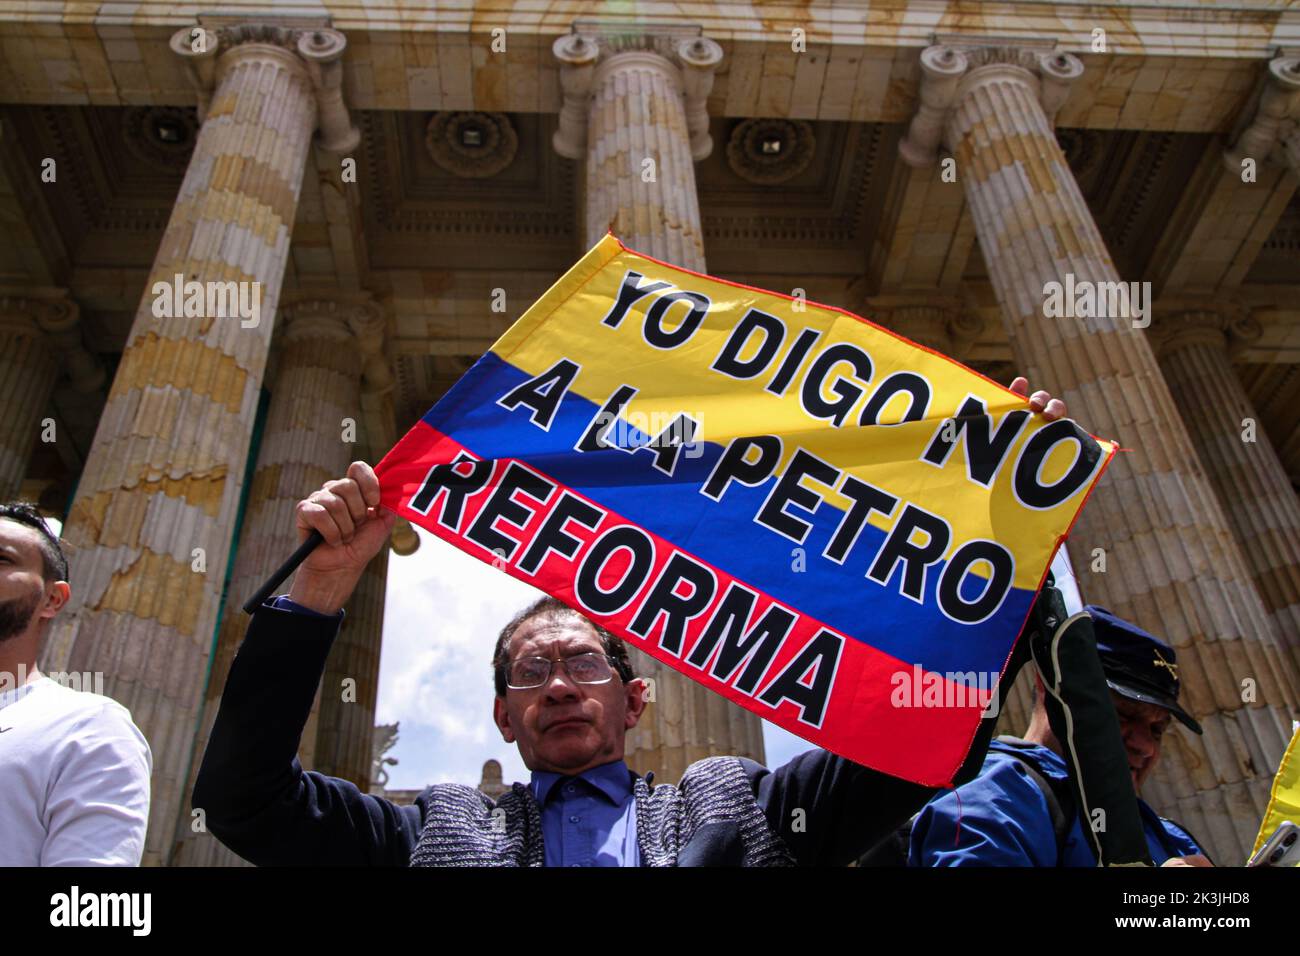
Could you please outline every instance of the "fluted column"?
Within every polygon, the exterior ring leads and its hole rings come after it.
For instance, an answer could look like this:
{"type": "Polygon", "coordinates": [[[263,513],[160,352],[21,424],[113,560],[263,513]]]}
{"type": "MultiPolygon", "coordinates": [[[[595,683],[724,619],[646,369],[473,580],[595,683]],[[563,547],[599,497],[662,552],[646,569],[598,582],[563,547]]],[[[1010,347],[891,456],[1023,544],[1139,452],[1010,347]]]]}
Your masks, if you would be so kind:
{"type": "MultiPolygon", "coordinates": [[[[701,273],[706,267],[693,163],[711,151],[705,102],[722,51],[712,40],[649,35],[616,37],[573,34],[558,39],[552,49],[560,61],[564,102],[553,144],[561,156],[586,161],[586,244],[595,244],[609,229],[633,249],[701,273]]],[[[763,761],[762,719],[684,677],[642,652],[630,649],[635,673],[654,680],[655,694],[639,726],[627,734],[625,760],[638,772],[653,771],[662,782],[676,782],[688,764],[709,755],[736,754],[763,761]]]]}
{"type": "MultiPolygon", "coordinates": [[[[321,685],[313,769],[352,781],[365,791],[370,783],[389,552],[387,547],[368,564],[348,605],[342,628],[330,652],[321,685]]],[[[395,383],[384,354],[385,322],[379,310],[369,310],[354,321],[353,328],[364,371],[360,402],[375,433],[366,436],[367,461],[376,461],[395,443],[392,398],[395,383]]],[[[393,549],[399,548],[394,527],[393,549]]]]}
{"type": "Polygon", "coordinates": [[[73,604],[52,629],[44,663],[56,670],[104,671],[108,692],[128,707],[153,748],[152,812],[144,859],[147,864],[167,863],[183,792],[249,445],[308,147],[318,122],[317,95],[325,76],[337,74],[345,40],[337,31],[259,26],[223,28],[216,33],[188,27],[173,36],[172,49],[195,63],[195,76],[214,85],[195,148],[147,282],[63,533],[72,544],[73,604]],[[216,283],[238,283],[248,314],[215,305],[216,283]],[[174,287],[178,278],[200,291],[197,297],[174,287]]]}
{"type": "MultiPolygon", "coordinates": [[[[294,512],[296,502],[329,480],[342,476],[354,456],[344,431],[347,419],[357,417],[361,364],[349,320],[355,309],[336,300],[310,300],[281,306],[277,367],[239,539],[206,691],[180,823],[185,845],[178,862],[187,865],[227,865],[239,860],[207,833],[192,830],[189,800],[229,671],[248,624],[240,605],[298,544],[294,512]]],[[[311,768],[315,748],[317,715],[314,707],[298,755],[305,768],[311,768]]]]}
{"type": "Polygon", "coordinates": [[[1108,569],[1083,581],[1088,598],[1168,639],[1177,647],[1186,703],[1206,730],[1199,738],[1175,728],[1165,747],[1162,767],[1144,792],[1156,806],[1186,819],[1221,860],[1238,862],[1250,846],[1297,706],[1295,672],[1280,652],[1276,632],[1249,575],[1148,342],[1129,317],[1109,315],[1088,319],[1049,316],[1044,302],[1052,282],[1117,282],[1120,278],[1055,137],[1051,120],[1083,67],[1073,55],[991,46],[969,48],[931,47],[922,56],[924,106],[913,123],[900,155],[911,163],[932,161],[940,139],[953,155],[1017,361],[1033,384],[1051,388],[1069,403],[1073,415],[1099,435],[1116,438],[1130,451],[1118,455],[1074,531],[1075,553],[1086,562],[1095,547],[1105,549],[1108,569]],[[1243,680],[1257,685],[1257,697],[1243,702],[1243,680]]]}
{"type": "Polygon", "coordinates": [[[1300,502],[1245,390],[1232,367],[1230,355],[1260,334],[1259,324],[1247,315],[1229,316],[1215,309],[1183,311],[1158,318],[1152,330],[1158,343],[1161,366],[1201,460],[1248,565],[1254,581],[1293,661],[1300,665],[1300,502]]]}
{"type": "Polygon", "coordinates": [[[372,764],[372,744],[377,700],[389,550],[385,547],[367,566],[346,608],[345,620],[329,656],[321,686],[314,769],[322,773],[350,780],[364,790],[369,786],[372,764]]]}
{"type": "Polygon", "coordinates": [[[0,408],[5,411],[0,417],[0,500],[9,500],[16,494],[25,475],[58,374],[58,366],[40,321],[46,311],[44,303],[21,297],[0,296],[0,408]]]}
{"type": "Polygon", "coordinates": [[[28,294],[0,292],[0,408],[5,413],[0,416],[0,500],[12,499],[22,483],[56,384],[63,375],[77,391],[88,392],[99,388],[104,380],[104,368],[82,345],[77,304],[56,289],[28,294]]]}
{"type": "Polygon", "coordinates": [[[609,39],[570,33],[555,42],[553,51],[562,64],[561,80],[565,96],[560,125],[553,140],[557,153],[586,163],[586,233],[589,246],[610,230],[633,249],[686,268],[702,272],[705,259],[693,163],[712,151],[703,104],[712,83],[712,72],[722,57],[719,45],[703,37],[674,41],[652,37],[610,45],[609,39]]]}

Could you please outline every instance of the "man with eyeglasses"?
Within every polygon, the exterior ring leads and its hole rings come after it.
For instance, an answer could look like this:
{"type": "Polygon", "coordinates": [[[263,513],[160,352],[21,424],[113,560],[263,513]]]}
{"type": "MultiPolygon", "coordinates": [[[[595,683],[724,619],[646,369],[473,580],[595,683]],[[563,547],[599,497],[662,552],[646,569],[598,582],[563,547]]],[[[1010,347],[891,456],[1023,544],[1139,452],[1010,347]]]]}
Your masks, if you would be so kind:
{"type": "MultiPolygon", "coordinates": [[[[634,677],[623,641],[554,598],[541,599],[508,622],[496,641],[494,719],[506,742],[515,742],[532,777],[528,786],[518,782],[496,802],[469,786],[442,784],[425,789],[410,807],[362,792],[354,783],[302,769],[295,755],[346,602],[368,562],[386,544],[396,516],[380,508],[379,482],[369,465],[354,461],[344,479],[330,481],[296,506],[300,537],[318,529],[325,540],[300,567],[288,595],[274,598],[256,612],[230,672],[194,789],[193,806],[204,811],[209,832],[239,855],[257,865],[544,866],[844,865],[854,860],[924,805],[937,791],[880,773],[822,750],[810,750],[774,771],[746,758],[719,756],[694,762],[676,784],[658,784],[633,772],[623,761],[626,732],[636,725],[645,708],[645,682],[634,677]]],[[[956,781],[971,780],[983,762],[995,720],[987,718],[956,781]]],[[[1050,420],[1064,416],[1065,404],[1037,391],[1030,406],[1050,420]]],[[[1011,388],[1026,395],[1028,383],[1020,377],[1011,388]]]]}

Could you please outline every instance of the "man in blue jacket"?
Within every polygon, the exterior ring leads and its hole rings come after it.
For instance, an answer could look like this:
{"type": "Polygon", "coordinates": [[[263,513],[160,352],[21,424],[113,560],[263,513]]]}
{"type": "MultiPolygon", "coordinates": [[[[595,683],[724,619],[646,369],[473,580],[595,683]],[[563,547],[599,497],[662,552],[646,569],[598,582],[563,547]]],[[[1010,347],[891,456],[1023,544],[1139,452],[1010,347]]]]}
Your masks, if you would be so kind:
{"type": "MultiPolygon", "coordinates": [[[[933,800],[919,813],[912,828],[908,863],[912,866],[973,866],[1094,867],[1098,862],[1072,801],[1062,749],[1048,722],[1044,686],[1039,678],[1031,724],[1023,739],[1004,737],[994,740],[978,778],[933,800]]],[[[1120,723],[1134,787],[1137,793],[1158,762],[1164,733],[1174,717],[1197,735],[1201,726],[1177,703],[1179,686],[1175,650],[1157,638],[1095,605],[1084,608],[1093,619],[1098,652],[1120,723]]],[[[1156,814],[1141,798],[1139,805],[1153,862],[1161,866],[1212,866],[1193,837],[1181,826],[1156,814]]]]}

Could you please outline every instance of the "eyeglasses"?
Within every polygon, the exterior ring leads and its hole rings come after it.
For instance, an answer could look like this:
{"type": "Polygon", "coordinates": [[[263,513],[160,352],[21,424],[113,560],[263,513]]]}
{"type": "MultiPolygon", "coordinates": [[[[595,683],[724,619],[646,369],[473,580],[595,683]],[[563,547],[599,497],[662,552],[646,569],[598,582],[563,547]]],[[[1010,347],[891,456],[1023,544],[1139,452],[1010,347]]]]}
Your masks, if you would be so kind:
{"type": "Polygon", "coordinates": [[[614,672],[612,668],[613,658],[599,652],[587,652],[574,655],[557,661],[540,657],[524,657],[510,663],[507,672],[507,686],[512,689],[532,689],[543,685],[550,680],[556,663],[562,664],[567,674],[574,682],[582,684],[602,684],[612,679],[614,672]]]}

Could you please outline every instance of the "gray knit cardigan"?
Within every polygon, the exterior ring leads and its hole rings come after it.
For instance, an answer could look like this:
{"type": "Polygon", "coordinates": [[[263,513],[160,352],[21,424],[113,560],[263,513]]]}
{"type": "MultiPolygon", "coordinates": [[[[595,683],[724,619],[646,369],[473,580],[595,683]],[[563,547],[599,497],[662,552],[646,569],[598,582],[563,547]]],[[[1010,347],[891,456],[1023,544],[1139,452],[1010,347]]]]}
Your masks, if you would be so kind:
{"type": "MultiPolygon", "coordinates": [[[[678,785],[650,785],[640,776],[634,782],[637,839],[643,866],[734,864],[749,866],[787,866],[796,863],[784,841],[769,826],[738,757],[711,757],[689,765],[678,785]]],[[[454,784],[438,784],[427,791],[426,814],[420,838],[410,857],[410,866],[544,866],[544,851],[540,809],[528,786],[518,782],[496,802],[472,787],[454,784]]]]}

